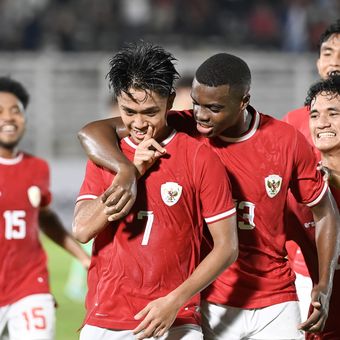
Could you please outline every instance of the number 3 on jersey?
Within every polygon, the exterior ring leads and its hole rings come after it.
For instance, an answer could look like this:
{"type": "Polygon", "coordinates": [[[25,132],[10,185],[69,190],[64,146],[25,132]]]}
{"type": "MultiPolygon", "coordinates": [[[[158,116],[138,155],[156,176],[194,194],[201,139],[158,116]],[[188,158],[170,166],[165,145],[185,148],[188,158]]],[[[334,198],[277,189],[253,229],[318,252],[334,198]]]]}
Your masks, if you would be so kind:
{"type": "Polygon", "coordinates": [[[154,220],[154,215],[152,211],[139,211],[137,217],[140,220],[144,218],[145,217],[147,218],[146,225],[146,226],[141,244],[142,245],[147,245],[149,241],[151,231],[153,222],[154,220]]]}
{"type": "Polygon", "coordinates": [[[9,240],[14,239],[21,239],[25,238],[26,234],[26,222],[24,218],[26,217],[26,212],[22,210],[8,210],[4,211],[3,216],[5,220],[5,238],[9,240]]]}

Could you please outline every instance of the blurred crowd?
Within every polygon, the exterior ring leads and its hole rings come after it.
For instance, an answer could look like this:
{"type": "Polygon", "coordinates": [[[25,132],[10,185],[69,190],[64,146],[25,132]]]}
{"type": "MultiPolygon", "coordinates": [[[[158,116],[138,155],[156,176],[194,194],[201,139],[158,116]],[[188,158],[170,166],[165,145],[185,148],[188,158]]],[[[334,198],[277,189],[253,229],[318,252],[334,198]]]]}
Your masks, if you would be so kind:
{"type": "Polygon", "coordinates": [[[49,50],[72,51],[102,51],[120,48],[125,41],[132,41],[140,38],[149,39],[156,43],[175,44],[183,48],[201,47],[207,45],[226,45],[241,48],[256,48],[300,52],[315,50],[320,34],[328,24],[340,17],[340,0],[285,0],[281,1],[271,0],[174,0],[0,0],[0,50],[49,50]]]}

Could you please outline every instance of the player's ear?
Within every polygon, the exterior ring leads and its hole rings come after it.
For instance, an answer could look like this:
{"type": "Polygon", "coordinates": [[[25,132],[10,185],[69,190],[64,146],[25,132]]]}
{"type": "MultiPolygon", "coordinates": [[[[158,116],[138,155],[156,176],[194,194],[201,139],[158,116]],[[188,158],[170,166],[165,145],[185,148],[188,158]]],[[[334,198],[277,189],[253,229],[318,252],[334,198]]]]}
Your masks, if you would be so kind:
{"type": "Polygon", "coordinates": [[[242,103],[241,104],[242,110],[247,109],[245,108],[249,105],[250,99],[250,94],[248,93],[244,95],[242,99],[242,103]]]}
{"type": "Polygon", "coordinates": [[[318,58],[316,62],[317,69],[319,74],[320,74],[320,58],[318,58]]]}
{"type": "Polygon", "coordinates": [[[176,92],[172,92],[169,96],[168,98],[167,107],[167,111],[171,110],[172,107],[176,96],[176,92]]]}

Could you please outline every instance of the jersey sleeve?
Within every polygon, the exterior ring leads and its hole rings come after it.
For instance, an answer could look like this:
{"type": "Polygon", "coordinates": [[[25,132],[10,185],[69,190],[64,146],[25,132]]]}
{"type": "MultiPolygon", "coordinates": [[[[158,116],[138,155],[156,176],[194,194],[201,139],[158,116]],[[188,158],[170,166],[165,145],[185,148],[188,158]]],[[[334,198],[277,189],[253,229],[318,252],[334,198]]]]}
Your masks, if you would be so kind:
{"type": "Polygon", "coordinates": [[[202,144],[199,148],[195,160],[194,177],[199,188],[202,215],[208,224],[224,219],[236,213],[235,205],[232,199],[232,194],[230,182],[224,166],[216,154],[205,145],[202,144]]]}
{"type": "Polygon", "coordinates": [[[87,162],[85,176],[78,196],[76,201],[94,199],[101,195],[107,188],[104,182],[102,172],[102,168],[96,165],[96,164],[89,160],[87,162]]]}
{"type": "Polygon", "coordinates": [[[292,179],[290,184],[290,188],[294,196],[298,202],[305,204],[310,207],[312,207],[318,204],[328,189],[327,183],[323,180],[322,175],[317,169],[317,159],[312,148],[306,140],[304,136],[298,131],[296,131],[295,147],[293,148],[294,152],[294,166],[292,179]]]}

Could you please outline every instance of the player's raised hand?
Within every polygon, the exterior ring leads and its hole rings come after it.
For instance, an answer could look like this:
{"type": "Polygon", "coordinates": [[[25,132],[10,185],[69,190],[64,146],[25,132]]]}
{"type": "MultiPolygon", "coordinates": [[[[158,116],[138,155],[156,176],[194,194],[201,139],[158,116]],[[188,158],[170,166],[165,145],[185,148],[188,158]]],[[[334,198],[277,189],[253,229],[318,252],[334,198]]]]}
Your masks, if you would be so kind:
{"type": "Polygon", "coordinates": [[[106,205],[105,212],[108,216],[108,220],[112,221],[120,219],[128,214],[134,203],[136,198],[137,192],[137,177],[138,171],[132,164],[130,168],[122,168],[116,175],[110,187],[103,193],[102,197],[102,202],[106,205]]]}
{"type": "Polygon", "coordinates": [[[311,308],[313,308],[312,312],[306,321],[300,324],[298,328],[302,330],[307,332],[314,333],[322,331],[328,316],[329,302],[329,295],[324,293],[323,289],[317,285],[313,289],[311,295],[311,308]]]}
{"type": "Polygon", "coordinates": [[[163,155],[167,152],[156,140],[152,138],[153,136],[153,127],[149,125],[145,136],[143,140],[137,147],[135,153],[133,162],[139,172],[142,177],[148,169],[163,155]]]}
{"type": "Polygon", "coordinates": [[[133,317],[137,320],[144,319],[132,332],[137,335],[137,339],[143,339],[151,337],[159,337],[164,335],[169,329],[173,323],[179,310],[179,308],[173,300],[169,296],[165,296],[152,301],[142,310],[133,317]]]}

